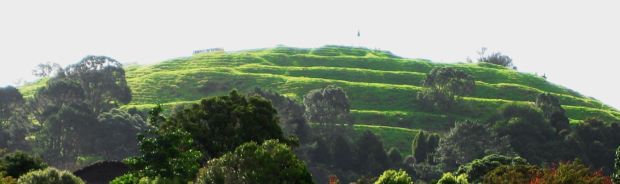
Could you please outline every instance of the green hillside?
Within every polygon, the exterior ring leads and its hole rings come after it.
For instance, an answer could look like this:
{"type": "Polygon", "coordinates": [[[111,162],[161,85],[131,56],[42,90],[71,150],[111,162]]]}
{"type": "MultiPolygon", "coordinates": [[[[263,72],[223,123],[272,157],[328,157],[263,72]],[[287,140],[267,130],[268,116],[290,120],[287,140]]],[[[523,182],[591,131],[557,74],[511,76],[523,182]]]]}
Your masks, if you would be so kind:
{"type": "MultiPolygon", "coordinates": [[[[402,58],[385,51],[335,46],[326,46],[321,48],[309,49],[282,47],[234,52],[205,53],[183,58],[174,59],[157,64],[145,66],[126,66],[128,82],[133,92],[133,101],[123,108],[136,107],[142,109],[150,108],[159,103],[169,107],[181,103],[190,103],[205,97],[226,94],[234,88],[245,93],[258,87],[279,92],[301,101],[304,94],[311,90],[333,84],[345,89],[352,104],[352,112],[358,124],[382,126],[357,126],[358,131],[369,129],[379,134],[387,132],[380,127],[398,127],[403,129],[392,129],[388,131],[399,131],[412,137],[415,132],[409,129],[441,130],[446,129],[454,120],[465,119],[485,119],[493,115],[502,104],[511,103],[531,103],[541,92],[550,92],[559,98],[573,124],[590,117],[597,117],[609,122],[620,122],[620,112],[594,99],[586,97],[574,91],[548,82],[541,77],[490,64],[442,64],[420,59],[412,59],[402,58]],[[476,91],[472,96],[464,97],[463,102],[456,108],[465,109],[456,114],[449,114],[423,111],[416,102],[416,93],[424,88],[419,85],[426,75],[432,68],[445,66],[456,67],[474,76],[476,80],[476,91]]],[[[26,95],[31,95],[43,82],[21,88],[26,95]]],[[[389,138],[383,136],[386,143],[389,138]]]]}

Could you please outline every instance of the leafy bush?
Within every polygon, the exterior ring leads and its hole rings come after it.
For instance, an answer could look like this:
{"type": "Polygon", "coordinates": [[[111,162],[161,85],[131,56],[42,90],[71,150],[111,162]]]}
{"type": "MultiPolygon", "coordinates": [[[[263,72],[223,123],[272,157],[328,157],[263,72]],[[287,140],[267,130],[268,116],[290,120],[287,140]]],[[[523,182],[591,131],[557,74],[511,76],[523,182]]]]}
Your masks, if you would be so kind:
{"type": "Polygon", "coordinates": [[[533,177],[539,175],[540,169],[535,166],[529,165],[502,165],[489,172],[484,176],[483,183],[491,183],[514,184],[518,184],[529,183],[533,177]]]}
{"type": "Polygon", "coordinates": [[[10,153],[4,156],[0,159],[0,170],[6,174],[5,176],[9,176],[14,178],[18,178],[22,175],[31,171],[36,170],[47,168],[47,164],[43,162],[42,158],[35,157],[20,151],[10,153]]]}
{"type": "Polygon", "coordinates": [[[393,170],[388,170],[384,172],[383,173],[375,183],[376,184],[413,184],[413,180],[412,179],[405,171],[401,170],[397,171],[393,170]]]}
{"type": "Polygon", "coordinates": [[[428,107],[431,104],[440,110],[450,110],[456,101],[456,95],[467,95],[473,93],[475,89],[475,81],[473,77],[467,73],[455,68],[443,67],[441,68],[435,68],[430,71],[427,76],[422,82],[422,85],[428,88],[418,94],[417,99],[424,105],[428,107]]]}
{"type": "Polygon", "coordinates": [[[246,143],[236,148],[233,152],[227,153],[220,157],[209,161],[200,171],[195,182],[197,184],[244,183],[298,183],[302,184],[307,183],[312,183],[312,177],[303,161],[299,160],[288,146],[280,143],[276,140],[269,140],[260,145],[254,142],[246,143]]]}
{"type": "Polygon", "coordinates": [[[431,153],[436,152],[435,151],[438,146],[440,138],[439,135],[423,131],[420,131],[415,137],[412,143],[412,152],[416,162],[418,163],[428,161],[426,160],[432,161],[432,158],[429,158],[431,154],[431,153]]]}
{"type": "MultiPolygon", "coordinates": [[[[192,139],[190,134],[182,130],[173,130],[159,129],[149,131],[144,135],[139,135],[139,145],[140,155],[136,157],[132,157],[125,160],[136,176],[143,177],[150,177],[155,178],[160,177],[172,179],[177,179],[183,181],[188,181],[192,180],[200,167],[200,162],[203,157],[201,153],[196,147],[192,139]]],[[[126,180],[131,179],[128,175],[126,180]]]]}
{"type": "Polygon", "coordinates": [[[66,171],[61,171],[54,168],[46,168],[48,169],[32,171],[23,175],[18,179],[17,183],[22,184],[84,184],[84,181],[70,173],[66,171]]]}
{"type": "Polygon", "coordinates": [[[460,166],[456,173],[459,174],[464,174],[468,176],[468,181],[476,182],[482,180],[485,175],[490,171],[500,166],[505,165],[523,165],[527,164],[526,160],[520,157],[511,157],[500,155],[495,154],[491,154],[484,157],[480,159],[477,159],[469,163],[460,166]]]}
{"type": "Polygon", "coordinates": [[[444,173],[440,180],[436,183],[439,184],[469,184],[468,179],[467,181],[467,176],[464,174],[458,175],[460,176],[455,176],[451,173],[444,173]]]}
{"type": "Polygon", "coordinates": [[[457,122],[447,135],[441,140],[437,149],[437,160],[445,166],[444,170],[452,170],[463,164],[473,161],[475,159],[483,157],[487,154],[493,153],[504,154],[511,154],[512,150],[506,140],[495,136],[492,131],[491,131],[481,123],[469,121],[465,121],[461,122],[457,122]]]}
{"type": "Polygon", "coordinates": [[[478,61],[484,63],[489,63],[498,65],[506,67],[511,67],[513,66],[512,59],[508,56],[504,55],[499,52],[496,52],[489,55],[485,55],[486,49],[487,48],[481,48],[483,49],[479,52],[480,58],[479,57],[478,61]]]}
{"type": "Polygon", "coordinates": [[[591,171],[589,167],[583,164],[578,160],[574,161],[561,163],[557,166],[545,169],[529,183],[534,184],[560,184],[571,183],[578,184],[582,183],[593,184],[612,184],[611,178],[604,176],[600,170],[595,172],[591,171]]]}

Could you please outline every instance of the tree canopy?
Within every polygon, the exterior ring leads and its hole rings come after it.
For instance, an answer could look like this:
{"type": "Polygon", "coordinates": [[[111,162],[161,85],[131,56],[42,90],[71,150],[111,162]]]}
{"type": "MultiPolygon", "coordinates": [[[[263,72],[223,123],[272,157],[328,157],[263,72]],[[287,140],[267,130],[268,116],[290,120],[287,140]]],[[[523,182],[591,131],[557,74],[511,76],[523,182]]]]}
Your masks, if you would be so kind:
{"type": "Polygon", "coordinates": [[[215,158],[220,156],[227,152],[232,151],[238,146],[246,142],[254,141],[260,143],[266,140],[273,139],[277,139],[283,142],[288,140],[284,138],[283,133],[278,124],[277,112],[272,106],[270,102],[262,98],[254,96],[245,97],[233,90],[229,95],[223,96],[213,97],[201,100],[198,104],[194,104],[178,113],[174,113],[167,121],[165,127],[170,128],[177,128],[189,132],[192,137],[198,144],[205,154],[211,158],[215,158]]]}
{"type": "Polygon", "coordinates": [[[422,85],[427,88],[417,94],[417,98],[425,107],[432,107],[441,110],[450,110],[451,108],[457,100],[457,95],[467,95],[473,93],[475,86],[475,81],[473,77],[465,72],[454,68],[446,67],[435,68],[430,71],[422,82],[422,85]]]}
{"type": "Polygon", "coordinates": [[[333,130],[337,124],[341,124],[352,125],[353,122],[350,113],[350,103],[345,91],[342,88],[330,85],[330,86],[320,89],[316,89],[309,92],[304,96],[304,104],[306,111],[305,115],[310,122],[317,123],[322,127],[333,130]]]}
{"type": "Polygon", "coordinates": [[[209,161],[200,171],[195,184],[239,184],[262,183],[293,183],[308,184],[313,183],[311,175],[303,162],[299,160],[287,145],[280,143],[276,140],[269,140],[259,144],[252,142],[246,143],[236,148],[233,152],[227,153],[220,157],[209,161]]]}
{"type": "Polygon", "coordinates": [[[398,171],[394,170],[387,170],[381,174],[375,184],[413,184],[413,180],[405,171],[401,170],[398,171]]]}

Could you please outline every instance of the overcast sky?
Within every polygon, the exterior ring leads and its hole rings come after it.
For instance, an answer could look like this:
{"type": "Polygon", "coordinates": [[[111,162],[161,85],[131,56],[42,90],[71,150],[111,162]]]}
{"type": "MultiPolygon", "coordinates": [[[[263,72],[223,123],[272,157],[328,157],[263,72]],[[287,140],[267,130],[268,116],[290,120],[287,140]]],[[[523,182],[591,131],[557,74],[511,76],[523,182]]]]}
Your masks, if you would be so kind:
{"type": "Polygon", "coordinates": [[[462,62],[468,57],[475,58],[477,50],[484,46],[493,51],[500,51],[512,57],[520,71],[547,75],[551,81],[596,98],[616,107],[620,107],[620,89],[617,85],[620,74],[617,70],[620,51],[620,5],[613,1],[484,1],[411,1],[377,1],[371,2],[323,0],[241,1],[172,1],[108,0],[104,1],[66,0],[42,1],[26,0],[1,0],[0,5],[0,85],[13,84],[20,80],[32,80],[31,71],[38,63],[53,62],[64,64],[76,63],[85,55],[106,55],[126,63],[153,63],[172,58],[191,55],[192,50],[216,47],[232,50],[272,47],[280,44],[297,47],[317,47],[328,44],[359,46],[387,50],[404,57],[429,59],[440,62],[462,62]],[[356,38],[357,29],[361,31],[361,38],[356,38]]]}

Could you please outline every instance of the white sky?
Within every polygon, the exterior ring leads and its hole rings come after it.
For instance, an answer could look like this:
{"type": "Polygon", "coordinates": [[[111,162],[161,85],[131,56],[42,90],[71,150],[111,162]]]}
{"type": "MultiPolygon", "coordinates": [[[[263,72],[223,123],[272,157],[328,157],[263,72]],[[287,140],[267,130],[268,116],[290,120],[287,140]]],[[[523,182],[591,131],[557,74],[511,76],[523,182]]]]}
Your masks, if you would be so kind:
{"type": "Polygon", "coordinates": [[[13,84],[21,79],[32,80],[31,71],[37,64],[50,61],[65,64],[75,63],[87,54],[106,55],[126,63],[153,63],[172,58],[191,55],[192,50],[215,47],[233,50],[272,47],[279,44],[298,47],[317,47],[327,44],[362,46],[387,50],[404,57],[425,58],[441,62],[457,62],[469,57],[475,58],[477,50],[484,46],[493,51],[500,51],[512,57],[519,70],[533,73],[546,74],[552,82],[574,89],[585,95],[594,97],[620,109],[620,89],[616,85],[620,75],[617,71],[620,51],[620,3],[612,1],[483,1],[472,0],[442,1],[415,1],[411,0],[362,2],[358,0],[342,1],[329,0],[193,1],[176,1],[108,0],[104,1],[66,0],[1,0],[0,5],[0,85],[13,84]],[[358,28],[362,35],[360,41],[355,38],[358,28]]]}

